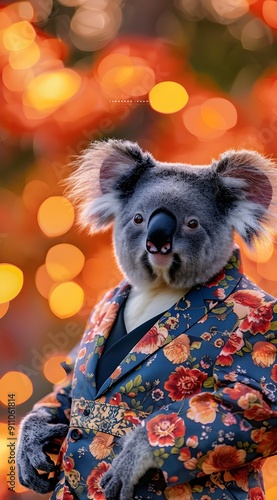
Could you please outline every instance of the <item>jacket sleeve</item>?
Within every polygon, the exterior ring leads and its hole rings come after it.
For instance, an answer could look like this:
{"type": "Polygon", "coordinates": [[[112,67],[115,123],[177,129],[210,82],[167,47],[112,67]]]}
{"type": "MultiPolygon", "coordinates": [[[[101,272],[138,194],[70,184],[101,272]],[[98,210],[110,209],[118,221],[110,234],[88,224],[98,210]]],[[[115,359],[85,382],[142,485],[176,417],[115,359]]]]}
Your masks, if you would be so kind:
{"type": "Polygon", "coordinates": [[[201,476],[238,468],[257,459],[264,458],[277,453],[277,387],[276,340],[277,318],[273,316],[277,306],[271,303],[264,305],[264,310],[253,315],[253,312],[240,323],[240,327],[230,337],[216,360],[214,370],[214,391],[198,393],[187,399],[176,401],[148,417],[143,423],[147,431],[149,443],[152,448],[158,464],[172,482],[186,482],[201,476]]]}

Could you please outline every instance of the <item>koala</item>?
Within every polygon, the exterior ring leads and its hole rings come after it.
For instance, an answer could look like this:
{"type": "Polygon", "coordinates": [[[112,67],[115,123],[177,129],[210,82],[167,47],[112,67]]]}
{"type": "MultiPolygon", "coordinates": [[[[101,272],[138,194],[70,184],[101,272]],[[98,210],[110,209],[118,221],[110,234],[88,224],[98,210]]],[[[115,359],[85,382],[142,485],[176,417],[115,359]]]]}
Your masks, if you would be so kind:
{"type": "Polygon", "coordinates": [[[271,160],[254,151],[230,149],[208,165],[194,165],[160,162],[133,142],[112,139],[91,144],[78,159],[68,180],[66,192],[77,208],[79,224],[93,234],[113,226],[114,253],[125,279],[95,306],[88,320],[82,340],[71,355],[73,366],[66,366],[67,381],[39,402],[21,423],[17,459],[18,475],[22,484],[41,493],[53,491],[51,499],[129,500],[133,499],[206,500],[251,500],[264,497],[261,469],[265,458],[277,453],[277,364],[276,359],[277,301],[243,275],[239,250],[234,243],[235,232],[251,247],[259,240],[273,237],[276,229],[276,168],[271,160]],[[54,438],[63,441],[57,464],[50,459],[47,451],[54,438]]]}

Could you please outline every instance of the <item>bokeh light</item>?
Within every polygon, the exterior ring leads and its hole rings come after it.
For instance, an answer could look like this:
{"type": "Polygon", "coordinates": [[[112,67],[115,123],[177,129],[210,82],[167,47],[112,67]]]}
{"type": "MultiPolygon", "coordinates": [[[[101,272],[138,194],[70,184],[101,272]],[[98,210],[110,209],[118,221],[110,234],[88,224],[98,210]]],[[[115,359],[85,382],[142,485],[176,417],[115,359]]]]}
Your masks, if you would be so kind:
{"type": "Polygon", "coordinates": [[[23,280],[24,282],[23,273],[17,266],[11,264],[5,263],[0,263],[0,303],[5,303],[15,298],[20,292],[23,286],[23,280]]]}
{"type": "Polygon", "coordinates": [[[264,19],[268,25],[276,29],[277,29],[277,6],[276,1],[270,0],[264,0],[262,8],[262,12],[264,19]]]}
{"type": "Polygon", "coordinates": [[[20,51],[32,45],[33,41],[35,40],[36,34],[35,30],[31,24],[27,21],[22,21],[15,23],[11,24],[5,31],[3,35],[3,43],[5,48],[9,51],[20,51]]]}
{"type": "Polygon", "coordinates": [[[32,44],[24,48],[19,51],[14,51],[10,53],[9,58],[9,62],[12,69],[17,70],[27,69],[32,67],[39,61],[40,57],[40,50],[36,42],[32,42],[32,44]]]}
{"type": "Polygon", "coordinates": [[[44,112],[45,111],[53,111],[59,107],[73,96],[74,96],[80,87],[81,83],[81,78],[75,70],[64,68],[54,71],[47,71],[37,76],[29,82],[23,95],[23,102],[26,107],[30,107],[38,111],[44,112]]]}
{"type": "Polygon", "coordinates": [[[267,279],[271,281],[277,281],[277,268],[276,264],[277,254],[276,248],[271,256],[267,261],[263,262],[258,262],[257,265],[257,269],[260,275],[267,279]]]}
{"type": "Polygon", "coordinates": [[[71,203],[67,198],[60,196],[53,196],[46,199],[41,205],[38,212],[38,223],[41,229],[47,236],[51,237],[55,237],[63,234],[67,232],[72,226],[74,222],[74,211],[73,207],[71,203]]]}
{"type": "Polygon", "coordinates": [[[115,36],[117,31],[120,26],[122,17],[120,6],[113,0],[108,1],[101,1],[93,5],[88,2],[86,2],[77,9],[71,20],[71,38],[75,46],[79,49],[87,51],[96,50],[104,46],[115,36]]]}
{"type": "Polygon", "coordinates": [[[240,246],[243,250],[244,255],[251,260],[258,263],[264,263],[268,262],[271,258],[273,254],[274,250],[274,242],[269,240],[259,242],[258,240],[255,244],[255,248],[251,249],[243,242],[241,238],[239,240],[239,244],[240,246]]]}
{"type": "Polygon", "coordinates": [[[232,20],[240,17],[246,14],[249,10],[249,6],[247,0],[234,0],[227,2],[223,2],[220,0],[211,0],[212,6],[216,14],[218,14],[223,22],[228,20],[232,20]]]}
{"type": "Polygon", "coordinates": [[[46,265],[44,264],[39,267],[36,272],[35,277],[36,286],[39,292],[43,297],[48,299],[51,289],[56,283],[49,275],[47,271],[46,265]]]}
{"type": "Polygon", "coordinates": [[[9,302],[3,302],[5,303],[0,303],[0,319],[4,317],[4,316],[7,312],[9,308],[9,302]]]}
{"type": "Polygon", "coordinates": [[[58,355],[50,358],[45,362],[43,369],[44,376],[45,376],[47,380],[53,384],[59,384],[63,382],[66,378],[66,373],[64,369],[61,365],[62,362],[66,361],[67,357],[66,355],[58,355]]]}
{"type": "Polygon", "coordinates": [[[222,98],[212,98],[207,100],[201,105],[201,109],[200,111],[203,122],[211,128],[217,130],[227,130],[235,126],[237,122],[237,112],[235,106],[231,102],[226,99],[222,98]]]}
{"type": "Polygon", "coordinates": [[[100,63],[97,70],[97,78],[102,88],[106,94],[114,99],[126,99],[130,97],[134,97],[145,96],[155,84],[155,73],[144,58],[140,57],[141,58],[122,53],[113,53],[106,56],[100,63]]]}
{"type": "Polygon", "coordinates": [[[3,375],[3,376],[0,380],[0,401],[6,406],[8,406],[9,394],[14,394],[15,406],[19,405],[23,403],[28,400],[31,396],[33,392],[33,385],[29,377],[23,373],[19,371],[10,371],[3,375]]]}
{"type": "Polygon", "coordinates": [[[187,92],[185,88],[180,84],[176,82],[170,81],[165,81],[159,83],[153,87],[149,93],[149,101],[152,108],[156,111],[167,114],[170,113],[174,113],[181,110],[187,104],[189,97],[187,92]]]}
{"type": "Polygon", "coordinates": [[[73,245],[66,243],[62,243],[51,247],[47,253],[45,263],[47,272],[52,279],[56,281],[65,281],[70,280],[78,275],[81,271],[84,265],[85,259],[84,255],[79,248],[73,245]]]}
{"type": "Polygon", "coordinates": [[[58,317],[63,319],[68,318],[72,316],[77,313],[81,308],[83,304],[84,300],[84,292],[80,285],[74,282],[66,282],[58,285],[50,292],[49,301],[49,305],[52,312],[58,317]]]}
{"type": "Polygon", "coordinates": [[[27,209],[34,211],[38,210],[39,207],[42,202],[47,196],[49,192],[49,186],[44,182],[40,180],[32,180],[26,184],[23,191],[22,196],[23,202],[27,209]]]}

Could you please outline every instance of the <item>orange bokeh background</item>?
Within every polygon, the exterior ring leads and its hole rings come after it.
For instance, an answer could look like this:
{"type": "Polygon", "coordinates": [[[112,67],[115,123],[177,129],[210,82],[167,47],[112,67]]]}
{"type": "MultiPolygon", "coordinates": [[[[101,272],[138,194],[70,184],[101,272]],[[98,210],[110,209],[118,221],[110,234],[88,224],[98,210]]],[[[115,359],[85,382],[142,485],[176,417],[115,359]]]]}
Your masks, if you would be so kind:
{"type": "MultiPolygon", "coordinates": [[[[51,390],[52,383],[61,383],[64,373],[60,365],[80,337],[90,310],[105,290],[115,285],[122,278],[113,256],[110,232],[92,237],[76,229],[74,208],[64,194],[62,184],[71,168],[70,163],[90,141],[113,137],[135,140],[158,159],[173,162],[208,163],[228,148],[249,148],[277,158],[277,70],[276,57],[277,13],[276,2],[268,0],[236,0],[229,2],[214,0],[161,0],[152,3],[147,0],[110,0],[102,3],[85,0],[29,0],[0,3],[0,144],[1,154],[0,177],[0,422],[0,499],[9,499],[14,494],[7,489],[8,456],[7,437],[8,402],[12,393],[16,402],[16,434],[20,420],[38,399],[51,390]]],[[[276,242],[258,247],[253,254],[238,238],[242,251],[245,272],[271,295],[277,295],[277,257],[276,242]]],[[[264,466],[267,500],[275,500],[277,492],[277,460],[273,456],[264,466]]],[[[42,498],[15,483],[16,498],[28,500],[42,498]]]]}

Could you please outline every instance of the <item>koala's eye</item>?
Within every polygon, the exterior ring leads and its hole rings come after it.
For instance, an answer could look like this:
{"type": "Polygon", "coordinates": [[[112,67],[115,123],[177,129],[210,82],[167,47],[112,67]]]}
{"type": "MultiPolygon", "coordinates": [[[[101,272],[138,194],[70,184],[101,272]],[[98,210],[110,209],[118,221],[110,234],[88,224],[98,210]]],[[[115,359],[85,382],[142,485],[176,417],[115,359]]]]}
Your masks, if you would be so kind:
{"type": "Polygon", "coordinates": [[[143,218],[141,214],[139,214],[139,213],[135,215],[133,219],[136,224],[141,224],[143,222],[143,218]]]}
{"type": "Polygon", "coordinates": [[[196,229],[199,225],[199,223],[197,219],[192,219],[187,222],[187,227],[191,229],[196,229]]]}

